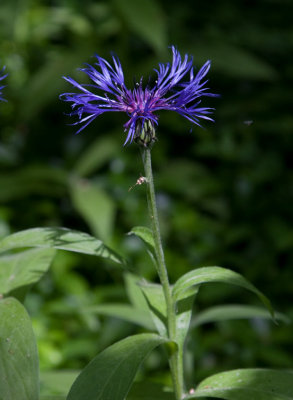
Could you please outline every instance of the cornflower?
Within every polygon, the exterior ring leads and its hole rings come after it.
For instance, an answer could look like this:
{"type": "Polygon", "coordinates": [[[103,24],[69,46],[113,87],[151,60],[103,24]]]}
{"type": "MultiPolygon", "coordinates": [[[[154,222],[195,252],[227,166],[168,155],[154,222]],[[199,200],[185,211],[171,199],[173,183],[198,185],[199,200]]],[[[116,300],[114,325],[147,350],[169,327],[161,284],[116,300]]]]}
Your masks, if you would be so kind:
{"type": "MultiPolygon", "coordinates": [[[[0,81],[6,78],[8,74],[4,74],[3,76],[3,74],[5,70],[5,68],[4,66],[0,72],[0,81]]],[[[6,101],[2,96],[2,92],[1,90],[6,86],[0,86],[0,101],[6,101]]]]}
{"type": "Polygon", "coordinates": [[[186,54],[183,59],[177,49],[172,45],[173,58],[171,63],[164,64],[160,63],[158,69],[154,69],[157,75],[157,79],[152,87],[148,84],[144,89],[142,77],[133,90],[127,89],[121,64],[117,57],[112,56],[113,66],[100,56],[95,55],[97,62],[93,66],[86,63],[86,68],[79,69],[87,74],[93,83],[89,84],[80,84],[71,77],[62,77],[82,93],[64,93],[59,97],[63,100],[72,103],[72,111],[69,116],[77,116],[79,120],[71,125],[82,124],[77,133],[81,131],[97,117],[106,112],[125,112],[130,119],[124,124],[124,131],[128,133],[124,144],[130,143],[134,140],[146,147],[155,140],[155,127],[158,123],[157,111],[166,110],[175,111],[193,123],[200,126],[200,119],[214,121],[209,115],[213,109],[200,106],[202,96],[214,97],[218,95],[207,92],[208,88],[205,87],[207,80],[203,80],[210,69],[210,61],[206,62],[195,75],[193,64],[193,59],[186,54]]]}

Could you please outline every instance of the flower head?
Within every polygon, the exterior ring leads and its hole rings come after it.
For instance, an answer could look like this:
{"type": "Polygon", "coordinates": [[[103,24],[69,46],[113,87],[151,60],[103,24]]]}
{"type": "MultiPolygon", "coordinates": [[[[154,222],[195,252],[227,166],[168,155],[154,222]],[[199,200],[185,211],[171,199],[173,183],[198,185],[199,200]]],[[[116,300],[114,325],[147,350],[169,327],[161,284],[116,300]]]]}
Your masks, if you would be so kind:
{"type": "Polygon", "coordinates": [[[157,111],[164,110],[174,111],[186,118],[193,123],[200,126],[199,119],[212,120],[209,116],[213,109],[200,106],[202,96],[218,96],[208,92],[205,86],[208,81],[204,79],[210,68],[210,61],[206,62],[195,75],[192,59],[186,54],[183,59],[177,49],[172,45],[173,63],[159,64],[158,69],[154,69],[157,75],[157,79],[152,87],[148,85],[144,88],[142,77],[133,90],[126,88],[121,63],[117,57],[112,57],[113,65],[97,55],[95,66],[88,65],[80,70],[86,73],[91,80],[91,84],[80,84],[70,77],[63,77],[81,93],[65,93],[60,96],[61,99],[72,103],[72,111],[69,115],[76,115],[79,120],[72,125],[82,124],[77,134],[98,116],[106,112],[124,112],[130,117],[124,125],[127,136],[124,144],[135,140],[146,146],[155,140],[155,125],[159,125],[157,111]]]}
{"type": "MultiPolygon", "coordinates": [[[[8,74],[3,75],[5,74],[3,74],[5,69],[5,68],[4,66],[0,72],[0,81],[7,77],[8,74]]],[[[3,97],[2,99],[2,94],[1,90],[6,86],[0,86],[0,101],[6,101],[3,97]]]]}

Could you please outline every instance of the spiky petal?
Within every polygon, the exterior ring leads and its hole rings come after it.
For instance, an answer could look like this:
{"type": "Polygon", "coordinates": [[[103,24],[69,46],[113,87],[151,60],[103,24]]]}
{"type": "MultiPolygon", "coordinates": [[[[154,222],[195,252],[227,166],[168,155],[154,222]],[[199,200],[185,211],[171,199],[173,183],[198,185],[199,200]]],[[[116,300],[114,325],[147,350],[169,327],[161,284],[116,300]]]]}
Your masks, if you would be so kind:
{"type": "Polygon", "coordinates": [[[164,110],[174,111],[186,118],[193,123],[200,126],[200,119],[213,121],[210,115],[213,109],[200,106],[202,96],[214,97],[218,95],[207,92],[208,88],[205,87],[207,80],[203,80],[210,69],[210,61],[206,62],[202,68],[195,75],[192,58],[186,54],[183,59],[178,50],[172,45],[173,63],[159,64],[158,69],[154,69],[157,75],[157,79],[153,87],[143,87],[142,78],[132,91],[126,87],[121,63],[117,57],[112,57],[113,65],[95,54],[96,62],[94,66],[88,65],[80,70],[86,73],[91,80],[91,84],[80,84],[70,77],[63,77],[81,93],[65,93],[60,96],[62,100],[72,103],[72,111],[69,115],[78,117],[78,121],[72,124],[82,124],[77,134],[98,116],[106,112],[124,112],[128,115],[129,119],[124,125],[127,136],[124,144],[131,142],[143,131],[144,127],[154,131],[155,127],[158,123],[157,111],[164,110]]]}
{"type": "MultiPolygon", "coordinates": [[[[6,78],[8,74],[4,74],[5,68],[4,66],[0,72],[0,81],[1,81],[6,78]]],[[[2,96],[2,89],[6,86],[0,86],[0,101],[6,101],[2,96]]]]}

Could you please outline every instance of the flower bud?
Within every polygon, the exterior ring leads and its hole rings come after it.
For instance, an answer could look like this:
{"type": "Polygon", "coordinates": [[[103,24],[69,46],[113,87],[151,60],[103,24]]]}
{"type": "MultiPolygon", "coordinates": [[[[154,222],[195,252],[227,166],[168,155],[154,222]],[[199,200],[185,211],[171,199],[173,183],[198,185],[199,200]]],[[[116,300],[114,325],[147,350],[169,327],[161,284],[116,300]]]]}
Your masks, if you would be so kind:
{"type": "Polygon", "coordinates": [[[156,137],[155,128],[151,120],[145,120],[143,124],[143,126],[141,120],[137,120],[136,128],[134,138],[135,142],[140,145],[146,148],[147,147],[151,147],[156,140],[156,137]]]}

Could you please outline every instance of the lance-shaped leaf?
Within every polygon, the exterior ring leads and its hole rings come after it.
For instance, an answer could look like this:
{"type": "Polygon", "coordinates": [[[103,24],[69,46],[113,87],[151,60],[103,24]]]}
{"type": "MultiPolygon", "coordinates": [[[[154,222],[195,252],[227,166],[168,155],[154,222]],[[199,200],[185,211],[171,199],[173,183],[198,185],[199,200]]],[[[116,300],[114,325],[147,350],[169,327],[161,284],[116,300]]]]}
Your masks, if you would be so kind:
{"type": "Polygon", "coordinates": [[[80,176],[87,176],[98,170],[102,166],[107,162],[112,161],[119,153],[120,148],[116,140],[112,137],[107,135],[106,137],[98,137],[95,141],[91,143],[88,147],[80,156],[77,160],[76,164],[74,167],[74,174],[80,176]]]}
{"type": "Polygon", "coordinates": [[[154,251],[155,245],[152,232],[149,228],[141,226],[136,226],[138,227],[133,227],[129,234],[133,234],[140,238],[152,251],[154,251]]]}
{"type": "Polygon", "coordinates": [[[36,342],[32,328],[31,321],[24,307],[14,298],[8,298],[0,300],[0,394],[0,398],[4,400],[38,400],[39,396],[38,355],[36,342]]]}
{"type": "Polygon", "coordinates": [[[88,224],[94,234],[106,241],[110,239],[112,235],[115,213],[115,205],[112,199],[104,190],[94,183],[89,180],[82,179],[82,180],[74,179],[71,183],[71,195],[74,206],[76,209],[88,224]]]}
{"type": "Polygon", "coordinates": [[[154,284],[144,281],[140,281],[140,287],[146,298],[151,316],[159,334],[164,337],[167,337],[167,314],[166,303],[164,295],[162,286],[158,284],[154,284]]]}
{"type": "Polygon", "coordinates": [[[127,304],[116,303],[111,303],[107,304],[102,304],[90,306],[83,309],[82,311],[96,314],[119,318],[128,322],[136,324],[145,328],[149,330],[154,330],[154,326],[151,319],[148,311],[139,309],[127,304]]]}
{"type": "Polygon", "coordinates": [[[135,36],[140,38],[159,54],[162,54],[167,46],[167,27],[165,15],[161,3],[154,0],[140,0],[140,2],[133,0],[124,0],[123,2],[116,0],[113,3],[117,9],[117,13],[121,14],[126,23],[128,28],[132,31],[135,36]],[[149,24],[151,20],[153,24],[149,24]]]}
{"type": "MultiPolygon", "coordinates": [[[[236,304],[232,305],[221,305],[209,308],[197,314],[192,321],[192,328],[206,323],[237,319],[256,319],[254,318],[270,319],[271,317],[270,313],[266,309],[254,306],[236,304]]],[[[281,313],[275,312],[275,319],[286,323],[290,323],[290,319],[285,315],[281,313]]]]}
{"type": "Polygon", "coordinates": [[[170,387],[166,387],[161,384],[150,381],[141,381],[143,382],[134,383],[127,397],[127,400],[176,400],[173,392],[170,387]]]}
{"type": "Polygon", "coordinates": [[[273,310],[270,302],[265,295],[264,295],[254,286],[241,275],[231,270],[220,267],[214,266],[216,267],[205,267],[196,269],[191,271],[179,278],[179,279],[175,284],[173,288],[173,296],[176,301],[183,297],[187,297],[185,293],[187,290],[190,294],[190,290],[197,290],[198,285],[213,282],[218,282],[230,284],[239,286],[248,290],[256,294],[263,303],[268,309],[273,317],[273,310]]]}
{"type": "Polygon", "coordinates": [[[75,381],[67,397],[67,400],[79,400],[83,399],[90,400],[124,400],[129,391],[139,367],[144,359],[153,349],[168,340],[154,334],[138,334],[122,340],[112,345],[98,355],[88,364],[75,381]]]}
{"type": "Polygon", "coordinates": [[[155,245],[152,230],[149,228],[142,226],[136,226],[138,227],[133,227],[131,231],[128,233],[129,235],[133,234],[135,235],[143,241],[151,258],[155,265],[156,265],[157,261],[155,251],[155,245]]]}
{"type": "Polygon", "coordinates": [[[191,393],[185,397],[186,399],[199,398],[206,398],[210,397],[228,400],[293,400],[293,371],[289,371],[258,369],[242,369],[220,373],[212,376],[202,381],[198,387],[191,393]]]}
{"type": "Polygon", "coordinates": [[[48,269],[55,255],[55,250],[49,248],[47,249],[35,249],[23,251],[15,254],[5,255],[0,255],[0,294],[5,295],[12,291],[21,287],[35,283],[40,279],[48,269]]]}
{"type": "Polygon", "coordinates": [[[184,352],[183,351],[184,342],[188,332],[192,315],[192,309],[194,300],[196,293],[194,293],[184,298],[179,300],[176,305],[176,342],[178,343],[180,351],[184,352]]]}
{"type": "MultiPolygon", "coordinates": [[[[147,300],[149,309],[151,313],[154,322],[160,335],[167,337],[167,316],[166,303],[162,286],[158,284],[154,284],[143,281],[140,282],[140,286],[147,300]]],[[[192,307],[196,291],[191,292],[190,294],[188,290],[177,303],[175,307],[176,319],[176,342],[179,347],[179,351],[183,351],[183,347],[189,327],[192,314],[192,307]]]]}
{"type": "Polygon", "coordinates": [[[106,303],[89,306],[83,309],[84,312],[92,313],[102,315],[119,318],[132,323],[136,324],[145,328],[151,331],[156,330],[152,319],[147,301],[138,283],[142,279],[135,275],[125,271],[124,275],[126,290],[129,298],[132,304],[110,303],[106,303]]]}
{"type": "Polygon", "coordinates": [[[57,400],[62,399],[61,398],[65,400],[66,396],[70,389],[70,388],[80,372],[73,370],[59,370],[57,371],[46,371],[41,372],[40,377],[40,396],[41,400],[47,400],[51,399],[57,400]]]}
{"type": "Polygon", "coordinates": [[[0,241],[0,252],[2,252],[17,248],[31,247],[52,248],[98,256],[108,259],[118,263],[123,263],[123,259],[101,241],[86,233],[64,228],[54,228],[48,227],[46,228],[35,228],[22,231],[13,234],[6,237],[0,241]]]}
{"type": "Polygon", "coordinates": [[[125,287],[128,298],[133,306],[137,309],[141,310],[148,311],[148,305],[145,297],[139,285],[140,280],[141,282],[141,277],[134,274],[133,273],[125,272],[124,275],[125,287]]]}
{"type": "Polygon", "coordinates": [[[66,395],[41,395],[40,398],[40,400],[66,400],[66,395]]]}

